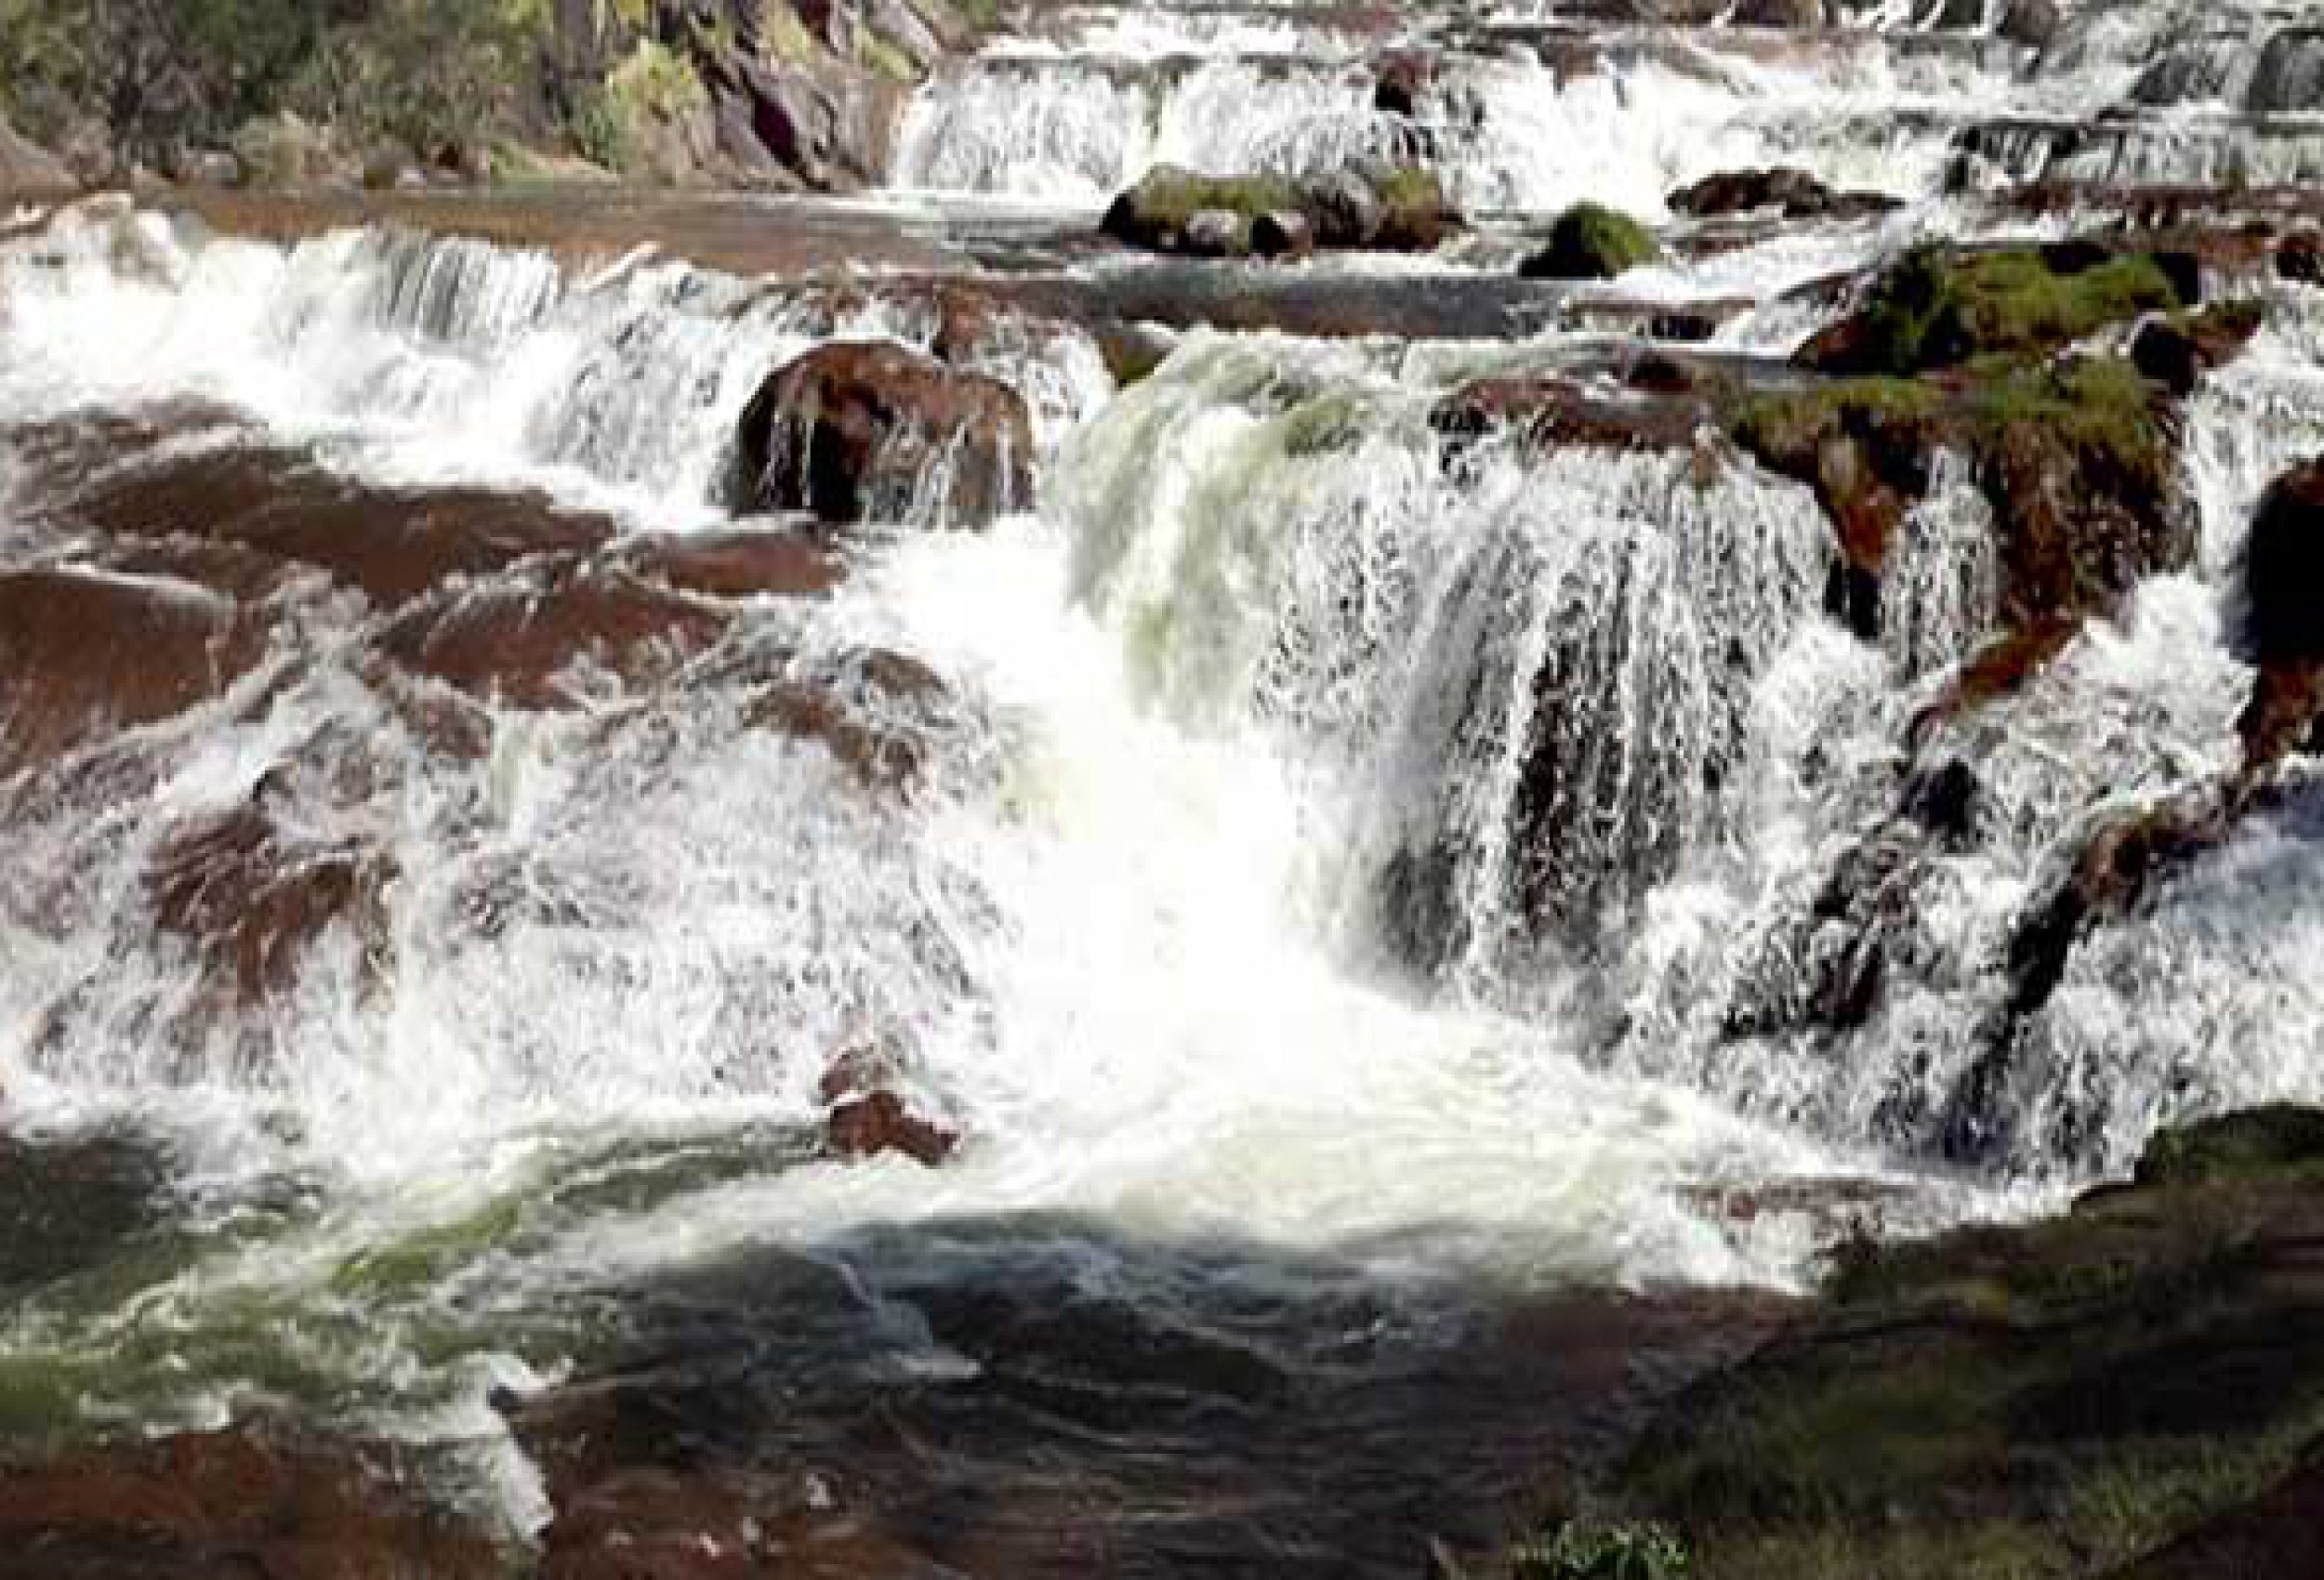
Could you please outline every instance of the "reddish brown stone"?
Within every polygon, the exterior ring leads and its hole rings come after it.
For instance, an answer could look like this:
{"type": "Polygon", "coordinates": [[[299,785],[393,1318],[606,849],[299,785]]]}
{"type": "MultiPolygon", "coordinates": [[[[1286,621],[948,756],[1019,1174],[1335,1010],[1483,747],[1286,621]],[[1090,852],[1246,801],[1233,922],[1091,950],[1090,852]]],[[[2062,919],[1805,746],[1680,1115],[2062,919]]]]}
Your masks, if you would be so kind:
{"type": "Polygon", "coordinates": [[[363,941],[366,958],[377,962],[391,946],[383,894],[397,874],[393,861],[379,851],[353,844],[323,844],[288,836],[257,804],[182,826],[163,844],[147,873],[146,883],[158,926],[191,941],[214,977],[245,1006],[289,986],[309,946],[333,926],[349,926],[363,941]]]}
{"type": "Polygon", "coordinates": [[[903,519],[940,461],[947,467],[945,496],[938,502],[947,524],[973,528],[1031,502],[1035,451],[1029,415],[1018,393],[995,379],[956,370],[925,355],[889,342],[846,342],[820,347],[771,375],[747,406],[739,425],[738,464],[729,501],[738,509],[809,510],[825,522],[840,525],[903,519]]]}
{"type": "Polygon", "coordinates": [[[154,723],[218,696],[256,664],[263,647],[259,634],[231,599],[185,582],[59,569],[0,573],[0,773],[51,759],[117,730],[154,723]]]}
{"type": "Polygon", "coordinates": [[[570,678],[585,659],[630,686],[649,685],[717,639],[729,617],[711,606],[617,571],[584,568],[443,593],[396,620],[380,638],[381,652],[408,670],[443,681],[475,697],[538,710],[568,706],[579,700],[570,678]]]}
{"type": "Polygon", "coordinates": [[[112,1448],[0,1469],[0,1574],[15,1580],[125,1580],[131,1575],[206,1580],[495,1580],[506,1565],[490,1540],[416,1495],[411,1468],[392,1450],[318,1442],[286,1442],[256,1427],[112,1448]]]}
{"type": "Polygon", "coordinates": [[[629,569],[680,590],[714,598],[738,599],[760,596],[817,597],[831,591],[845,579],[846,565],[830,546],[800,532],[736,530],[663,533],[635,539],[622,546],[619,559],[629,569]]]}
{"type": "Polygon", "coordinates": [[[958,1144],[958,1134],[912,1113],[899,1096],[884,1090],[840,1102],[831,1111],[826,1128],[826,1144],[833,1153],[843,1158],[866,1159],[891,1152],[899,1152],[926,1166],[935,1167],[948,1159],[958,1144]]]}

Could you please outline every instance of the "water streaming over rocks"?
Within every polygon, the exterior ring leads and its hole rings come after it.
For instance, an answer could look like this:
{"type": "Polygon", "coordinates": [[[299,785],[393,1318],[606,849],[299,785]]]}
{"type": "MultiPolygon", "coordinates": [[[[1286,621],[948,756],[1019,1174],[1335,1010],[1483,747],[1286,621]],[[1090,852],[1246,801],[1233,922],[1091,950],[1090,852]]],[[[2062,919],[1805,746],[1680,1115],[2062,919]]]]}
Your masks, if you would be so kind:
{"type": "Polygon", "coordinates": [[[262,242],[110,198],[11,220],[0,251],[0,1210],[36,1171],[83,1180],[54,1235],[0,1258],[0,1433],[36,1445],[282,1412],[440,1452],[515,1548],[585,1575],[602,1523],[647,1542],[847,1543],[858,1573],[1408,1573],[1430,1529],[1485,1543],[1522,1512],[1535,1467],[1608,1452],[1650,1403],[1760,1320],[1701,1293],[1635,1308],[1607,1292],[1797,1286],[1837,1216],[1720,1206],[1763,1186],[1878,1205],[1897,1230],[2028,1208],[2130,1162],[2158,1123],[2274,1096],[2324,1097],[2312,975],[2316,821],[2302,770],[2150,901],[2081,937],[2037,1003],[2012,965],[2025,920],[2105,820],[2224,780],[2252,671],[2231,653],[2224,595],[2267,481],[2324,445],[2324,296],[2267,279],[2258,338],[2185,403],[2175,499],[2198,550],[1978,707],[1956,693],[2002,619],[2009,570],[1975,456],[1946,450],[1885,549],[1876,632],[1853,628],[1842,544],[1815,491],[1750,461],[1710,420],[1650,430],[1634,398],[1656,380],[1773,368],[1845,299],[1829,283],[1915,232],[2056,234],[1974,189],[2069,173],[2093,182],[2213,179],[2204,138],[2257,181],[2301,178],[2316,72],[2263,6],[2218,13],[2171,85],[2159,7],[2091,3],[2042,50],[2004,35],[2007,7],[1858,8],[1840,33],[1454,20],[1384,34],[1361,18],[1061,11],[922,88],[892,172],[925,228],[1004,192],[1072,221],[1152,162],[1304,174],[1380,156],[1434,158],[1484,227],[1432,258],[1294,264],[1295,282],[1416,298],[1499,271],[1548,211],[1588,194],[1664,217],[1669,188],[1719,169],[1782,162],[1909,200],[1898,217],[1672,227],[1708,238],[1611,285],[1539,287],[1474,336],[1253,332],[1241,267],[1084,263],[1040,233],[999,268],[744,279],[652,247],[598,257],[379,223],[262,242]],[[1023,399],[1034,447],[1032,506],[964,532],[931,481],[857,527],[733,512],[736,425],[773,372],[818,347],[904,345],[918,378],[988,377],[1023,399]],[[1723,303],[1713,349],[1674,372],[1577,312],[1657,318],[1723,303]],[[873,1095],[958,1150],[931,1170],[826,1123],[873,1095]],[[1462,390],[1556,389],[1599,427],[1447,418],[1462,390]],[[1167,297],[1193,325],[1121,357],[1129,304],[1167,297]],[[2135,158],[2037,145],[2036,118],[2148,142],[2135,158]],[[698,1507],[642,1501],[632,1470],[689,1459],[698,1507]],[[1535,1384],[1597,1402],[1570,1426],[1509,1408],[1535,1384]],[[1313,1482],[1294,1467],[1315,1440],[1353,1445],[1313,1482]]]}

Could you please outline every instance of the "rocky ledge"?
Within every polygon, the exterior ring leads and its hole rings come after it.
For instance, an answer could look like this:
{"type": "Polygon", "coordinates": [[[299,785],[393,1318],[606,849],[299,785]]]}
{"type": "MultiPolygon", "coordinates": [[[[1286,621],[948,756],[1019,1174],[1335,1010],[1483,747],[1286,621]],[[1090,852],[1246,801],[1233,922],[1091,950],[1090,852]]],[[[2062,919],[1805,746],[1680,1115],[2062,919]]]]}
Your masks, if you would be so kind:
{"type": "Polygon", "coordinates": [[[1791,1580],[1809,1575],[1916,1580],[1996,1575],[2150,1580],[2304,1580],[2324,1570],[2324,1281],[2313,1250],[2324,1223],[2324,1111],[2277,1106],[2159,1133],[2129,1182],[2091,1191],[2062,1217],[2020,1226],[1967,1228],[1924,1244],[1843,1243],[1816,1306],[1747,1361],[1695,1386],[1669,1407],[1604,1485],[1567,1489],[1569,1508],[1496,1571],[1536,1580],[1635,1574],[1650,1580],[1791,1580]]]}

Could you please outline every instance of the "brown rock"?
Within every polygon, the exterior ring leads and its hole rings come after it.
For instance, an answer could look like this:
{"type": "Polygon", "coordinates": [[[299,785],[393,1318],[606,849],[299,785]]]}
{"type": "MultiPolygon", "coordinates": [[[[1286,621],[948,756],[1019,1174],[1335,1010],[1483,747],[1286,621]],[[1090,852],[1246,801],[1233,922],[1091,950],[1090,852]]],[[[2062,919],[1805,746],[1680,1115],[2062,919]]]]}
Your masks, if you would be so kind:
{"type": "Polygon", "coordinates": [[[538,710],[570,706],[583,699],[577,670],[585,662],[629,687],[649,685],[711,644],[727,628],[727,612],[614,568],[583,566],[443,591],[392,621],[377,640],[380,653],[409,671],[442,680],[475,697],[538,710]]]}
{"type": "Polygon", "coordinates": [[[681,591],[726,600],[767,596],[791,598],[819,597],[838,586],[847,568],[829,545],[800,532],[733,529],[689,533],[660,533],[630,540],[619,551],[619,562],[629,570],[681,591]]]}
{"type": "Polygon", "coordinates": [[[738,429],[738,465],[730,495],[738,510],[807,510],[830,524],[903,520],[911,511],[941,463],[945,488],[934,506],[944,524],[973,529],[1031,502],[1035,452],[1029,415],[1017,392],[985,375],[957,371],[917,351],[887,342],[851,342],[820,347],[769,376],[746,410],[738,429]]]}
{"type": "Polygon", "coordinates": [[[55,569],[0,573],[0,773],[48,760],[118,730],[154,723],[218,696],[256,664],[263,648],[260,633],[231,599],[179,580],[125,577],[79,570],[55,569]]]}
{"type": "Polygon", "coordinates": [[[1697,217],[1717,217],[1773,210],[1790,219],[1832,217],[1851,217],[1893,210],[1900,201],[1878,191],[1837,191],[1806,171],[1788,166],[1715,174],[1669,194],[1667,201],[1672,211],[1697,217]]]}
{"type": "Polygon", "coordinates": [[[891,1091],[881,1090],[840,1101],[831,1112],[826,1126],[826,1146],[837,1157],[865,1160],[889,1152],[899,1152],[926,1166],[935,1167],[946,1161],[958,1145],[958,1134],[910,1113],[903,1099],[891,1091]]]}
{"type": "Polygon", "coordinates": [[[366,959],[377,964],[392,947],[383,893],[397,876],[395,863],[382,852],[355,844],[309,841],[284,832],[257,800],[243,809],[182,825],[163,843],[149,867],[145,881],[157,926],[191,942],[213,978],[245,1007],[290,985],[306,949],[333,926],[350,927],[363,942],[366,959]]]}

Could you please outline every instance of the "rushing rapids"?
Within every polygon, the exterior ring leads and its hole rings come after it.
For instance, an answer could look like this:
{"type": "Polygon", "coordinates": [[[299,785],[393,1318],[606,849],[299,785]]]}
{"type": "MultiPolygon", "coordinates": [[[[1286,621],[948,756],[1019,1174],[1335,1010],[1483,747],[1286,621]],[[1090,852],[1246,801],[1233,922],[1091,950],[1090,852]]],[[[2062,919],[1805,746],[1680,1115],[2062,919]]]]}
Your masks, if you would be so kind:
{"type": "Polygon", "coordinates": [[[2265,315],[2233,363],[2204,373],[2174,416],[2172,508],[2193,549],[2112,610],[2062,630],[2014,691],[1957,706],[1963,675],[2005,623],[2010,571],[1977,458],[1936,455],[1881,564],[1877,630],[1852,616],[1845,546],[1816,488],[1750,458],[1709,421],[1647,431],[1652,382],[1776,364],[1839,315],[1835,282],[1923,233],[2052,238],[2117,212],[2111,188],[2316,175],[2321,80],[2310,34],[2266,7],[2083,4],[2035,48],[2011,6],[1844,7],[1850,27],[1415,21],[1060,7],[919,91],[894,152],[895,223],[958,242],[943,270],[748,275],[635,247],[534,246],[419,223],[288,226],[274,240],[117,197],[25,208],[0,224],[0,1200],[47,1237],[0,1249],[0,1433],[48,1447],[289,1415],[428,1455],[504,1552],[574,1556],[600,1521],[852,1547],[829,1573],[1410,1573],[1419,1535],[1502,1533],[1544,1461],[1584,1460],[1727,1340],[1689,1313],[1709,1291],[1793,1287],[1857,1208],[1898,1231],[2014,1214],[2122,1171],[2159,1124],[2324,1088],[2314,810],[2299,764],[2144,902],[2080,934],[2029,994],[2026,921],[2109,819],[2201,794],[2236,770],[2251,669],[2234,644],[2233,585],[2252,510],[2273,478],[2324,449],[2324,293],[2219,259],[2265,315]],[[1354,162],[1425,157],[1480,224],[1433,257],[1287,265],[1311,320],[1259,287],[1257,266],[1087,260],[1087,210],[1155,164],[1326,174],[1354,162]],[[1679,222],[1687,241],[1616,283],[1460,295],[1510,274],[1539,219],[1581,196],[1657,218],[1675,186],[1740,165],[1793,165],[1904,202],[1800,224],[1679,222]],[[770,379],[810,351],[905,347],[922,416],[1022,401],[1033,495],[956,508],[963,422],[873,440],[770,379]],[[848,529],[759,511],[737,427],[797,423],[800,465],[909,468],[848,529]],[[1436,302],[1427,335],[1253,332],[1234,305],[1305,329],[1348,311],[1333,289],[1436,302]],[[619,1455],[703,1468],[699,1509],[640,1499],[619,1455]],[[1578,390],[1589,426],[1503,420],[1494,390],[1578,390]],[[1586,1421],[1521,1408],[1629,1367],[1631,1393],[1586,1421]],[[1689,1292],[1610,1315],[1578,1292],[1689,1292]],[[1673,373],[1644,341],[1710,339],[1673,373]]]}

